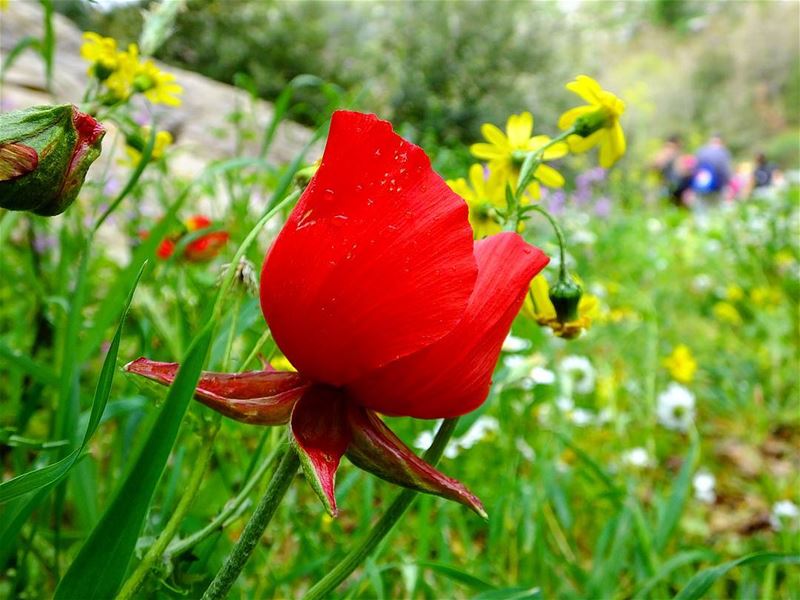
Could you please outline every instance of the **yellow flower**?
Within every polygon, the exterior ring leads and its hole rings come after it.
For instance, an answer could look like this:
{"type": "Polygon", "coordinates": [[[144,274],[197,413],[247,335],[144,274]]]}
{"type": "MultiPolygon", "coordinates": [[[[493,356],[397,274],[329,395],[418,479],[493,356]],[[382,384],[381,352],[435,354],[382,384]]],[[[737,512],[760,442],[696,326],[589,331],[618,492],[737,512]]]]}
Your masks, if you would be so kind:
{"type": "Polygon", "coordinates": [[[606,169],[610,167],[626,152],[626,141],[619,120],[625,109],[625,103],[614,94],[605,90],[593,79],[584,75],[579,75],[575,80],[567,84],[566,88],[583,98],[589,104],[570,109],[560,116],[558,124],[560,128],[565,130],[575,126],[580,134],[568,136],[569,149],[577,153],[585,152],[594,147],[599,145],[599,164],[606,169]]]}
{"type": "MultiPolygon", "coordinates": [[[[142,130],[143,141],[141,138],[137,138],[135,143],[132,144],[133,140],[129,140],[125,148],[129,160],[128,161],[129,166],[134,167],[138,165],[141,159],[141,151],[134,145],[141,145],[142,151],[149,138],[151,129],[145,126],[142,130]]],[[[159,159],[164,155],[165,149],[173,143],[173,137],[169,131],[157,131],[155,140],[151,157],[152,161],[159,159]]]]}
{"type": "Polygon", "coordinates": [[[757,307],[773,307],[779,305],[782,299],[780,291],[774,287],[760,286],[751,290],[750,295],[751,302],[757,307]]]}
{"type": "Polygon", "coordinates": [[[102,81],[106,80],[118,67],[119,63],[119,53],[117,49],[117,42],[113,38],[105,37],[93,32],[87,32],[82,35],[84,41],[80,49],[80,53],[82,58],[90,63],[87,73],[102,81]]]}
{"type": "Polygon", "coordinates": [[[727,285],[726,292],[726,299],[730,302],[738,302],[744,298],[744,293],[741,287],[735,284],[727,285]]]}
{"type": "Polygon", "coordinates": [[[169,106],[179,106],[181,102],[180,96],[184,89],[175,82],[175,75],[160,70],[150,59],[138,64],[133,81],[133,85],[135,90],[143,93],[148,100],[155,104],[163,104],[169,106]]]}
{"type": "Polygon", "coordinates": [[[9,0],[0,0],[0,11],[4,11],[8,7],[9,3],[9,0]]]}
{"type": "Polygon", "coordinates": [[[541,326],[551,327],[556,336],[571,339],[577,337],[585,330],[589,329],[593,321],[599,317],[599,299],[591,294],[582,294],[578,306],[578,318],[573,321],[562,323],[558,320],[555,309],[549,297],[549,285],[544,275],[537,275],[531,283],[529,291],[522,308],[522,313],[527,317],[535,320],[541,326]]]}
{"type": "Polygon", "coordinates": [[[498,222],[496,209],[504,206],[505,195],[503,177],[496,172],[490,172],[488,179],[484,176],[484,168],[479,164],[473,164],[469,170],[469,182],[463,178],[446,181],[453,191],[464,199],[469,208],[469,220],[474,232],[475,239],[479,239],[500,232],[502,228],[498,222]]]}
{"type": "Polygon", "coordinates": [[[178,106],[182,103],[179,97],[183,92],[183,88],[175,82],[175,76],[159,69],[152,60],[148,59],[142,62],[139,56],[139,50],[137,44],[130,44],[126,51],[117,53],[117,67],[104,83],[117,99],[124,100],[134,93],[142,93],[151,103],[172,106],[178,106]]]}
{"type": "Polygon", "coordinates": [[[787,268],[792,266],[795,261],[794,256],[790,250],[786,249],[782,249],[776,253],[775,258],[775,263],[781,271],[787,268]]]}
{"type": "Polygon", "coordinates": [[[713,308],[713,315],[719,320],[734,325],[740,325],[742,322],[742,318],[737,309],[732,304],[722,301],[724,302],[717,302],[713,308]]]}
{"type": "Polygon", "coordinates": [[[686,384],[691,383],[697,368],[697,364],[689,348],[683,344],[679,344],[668,357],[663,360],[663,364],[668,370],[675,381],[686,384]]]}
{"type": "Polygon", "coordinates": [[[117,65],[114,71],[105,81],[105,85],[111,92],[116,99],[122,101],[127,100],[134,92],[134,80],[138,67],[139,60],[138,55],[138,46],[133,43],[129,45],[127,50],[117,53],[116,57],[117,61],[117,65]]]}
{"type": "Polygon", "coordinates": [[[271,367],[278,371],[291,371],[295,372],[296,368],[292,365],[286,357],[281,354],[278,354],[269,360],[271,367]]]}
{"type": "MultiPolygon", "coordinates": [[[[518,115],[511,115],[508,119],[505,133],[493,124],[487,123],[481,127],[481,131],[487,142],[473,144],[470,148],[471,153],[478,158],[489,161],[489,166],[493,171],[503,175],[510,180],[512,185],[516,185],[516,178],[527,153],[538,150],[551,141],[546,135],[532,136],[534,119],[530,112],[524,112],[518,115]]],[[[535,181],[527,191],[536,199],[539,194],[539,182],[549,187],[560,187],[564,185],[564,177],[557,171],[548,165],[540,164],[534,173],[535,181]]],[[[543,152],[543,160],[552,160],[563,157],[568,151],[567,145],[559,142],[543,152]]]]}

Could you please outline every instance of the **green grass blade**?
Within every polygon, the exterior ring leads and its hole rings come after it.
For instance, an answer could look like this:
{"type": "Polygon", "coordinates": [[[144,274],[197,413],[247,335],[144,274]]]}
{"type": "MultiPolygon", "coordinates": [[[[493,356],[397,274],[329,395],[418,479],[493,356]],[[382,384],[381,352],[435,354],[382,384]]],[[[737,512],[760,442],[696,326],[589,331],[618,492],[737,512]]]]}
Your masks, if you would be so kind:
{"type": "Polygon", "coordinates": [[[543,596],[540,587],[529,588],[519,587],[511,587],[509,588],[502,588],[494,589],[482,592],[472,598],[472,600],[540,600],[543,596]]]}
{"type": "Polygon", "coordinates": [[[495,586],[488,582],[463,571],[453,566],[436,562],[428,561],[420,561],[417,563],[420,567],[429,569],[454,581],[480,592],[496,589],[495,586]]]}
{"type": "Polygon", "coordinates": [[[684,460],[677,478],[673,486],[666,506],[661,514],[656,528],[655,543],[656,549],[660,551],[665,548],[677,526],[690,490],[692,476],[699,452],[699,443],[695,435],[689,450],[684,460]]]}
{"type": "Polygon", "coordinates": [[[184,416],[192,397],[210,346],[213,325],[209,323],[191,344],[163,405],[137,457],[111,502],[56,589],[55,598],[60,599],[80,598],[84,599],[113,597],[120,588],[157,485],[163,473],[184,416]]]}
{"type": "Polygon", "coordinates": [[[692,550],[679,553],[664,562],[661,566],[657,573],[643,583],[634,596],[634,600],[644,600],[653,596],[651,593],[654,587],[662,581],[666,580],[674,571],[684,566],[697,562],[714,558],[715,554],[709,550],[692,550]]]}
{"type": "Polygon", "coordinates": [[[141,268],[134,282],[123,310],[123,314],[104,361],[93,398],[91,412],[83,440],[80,446],[58,461],[52,464],[20,475],[10,480],[0,484],[0,505],[20,496],[39,489],[54,485],[64,478],[78,461],[91,438],[96,431],[110,395],[124,322],[135,290],[141,277],[141,268]]]}
{"type": "Polygon", "coordinates": [[[9,368],[17,370],[31,377],[40,383],[54,387],[59,385],[59,377],[48,367],[19,352],[12,349],[0,342],[0,357],[9,368]]]}
{"type": "Polygon", "coordinates": [[[732,569],[739,566],[758,566],[772,564],[800,564],[800,555],[793,555],[769,552],[759,552],[742,557],[702,571],[695,575],[683,589],[675,596],[675,600],[695,600],[701,598],[712,586],[718,580],[723,577],[732,569]]]}

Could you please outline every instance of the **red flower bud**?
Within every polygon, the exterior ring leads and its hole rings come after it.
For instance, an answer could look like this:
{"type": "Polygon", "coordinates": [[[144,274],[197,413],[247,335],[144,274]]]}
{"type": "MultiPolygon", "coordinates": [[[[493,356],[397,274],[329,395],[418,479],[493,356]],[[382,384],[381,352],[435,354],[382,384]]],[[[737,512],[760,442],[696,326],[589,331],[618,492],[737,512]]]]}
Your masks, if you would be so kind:
{"type": "Polygon", "coordinates": [[[79,112],[74,106],[68,104],[56,106],[40,106],[0,115],[0,207],[12,210],[28,210],[40,215],[52,216],[64,212],[78,195],[89,167],[99,155],[105,130],[93,117],[79,112]]]}

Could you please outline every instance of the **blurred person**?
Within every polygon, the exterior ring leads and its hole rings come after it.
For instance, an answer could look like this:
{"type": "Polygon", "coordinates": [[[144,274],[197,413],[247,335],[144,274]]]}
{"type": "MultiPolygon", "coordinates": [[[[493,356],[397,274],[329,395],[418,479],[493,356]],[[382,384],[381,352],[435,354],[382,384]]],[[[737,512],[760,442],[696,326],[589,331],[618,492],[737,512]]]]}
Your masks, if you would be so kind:
{"type": "Polygon", "coordinates": [[[759,152],[756,156],[755,161],[755,166],[752,175],[752,185],[753,189],[768,187],[772,185],[775,174],[776,168],[774,164],[769,162],[766,156],[763,152],[759,152]]]}
{"type": "Polygon", "coordinates": [[[697,200],[695,205],[698,210],[703,211],[711,205],[719,202],[722,193],[729,184],[732,176],[731,156],[721,137],[715,134],[709,139],[708,143],[699,149],[695,156],[697,162],[692,183],[692,188],[697,194],[697,200]]]}
{"type": "Polygon", "coordinates": [[[683,154],[682,138],[678,135],[673,135],[668,138],[651,163],[651,168],[659,174],[663,188],[663,193],[675,206],[686,206],[686,193],[691,185],[694,172],[695,162],[694,157],[683,154]]]}

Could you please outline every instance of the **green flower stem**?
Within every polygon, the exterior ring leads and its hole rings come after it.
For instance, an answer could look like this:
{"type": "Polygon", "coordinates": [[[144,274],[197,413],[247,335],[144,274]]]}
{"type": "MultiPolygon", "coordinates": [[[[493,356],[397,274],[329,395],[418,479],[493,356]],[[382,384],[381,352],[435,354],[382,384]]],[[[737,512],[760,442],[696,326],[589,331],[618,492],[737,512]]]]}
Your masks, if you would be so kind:
{"type": "MultiPolygon", "coordinates": [[[[377,546],[390,532],[402,516],[418,493],[414,490],[404,490],[395,499],[365,539],[355,547],[330,571],[308,591],[303,600],[319,600],[330,597],[331,593],[374,551],[377,546]]],[[[425,460],[435,466],[441,457],[447,444],[454,432],[459,418],[453,418],[444,420],[431,446],[424,455],[425,460]]]]}
{"type": "Polygon", "coordinates": [[[269,220],[275,216],[281,209],[294,203],[300,197],[301,191],[296,191],[287,196],[279,203],[265,213],[249,233],[236,252],[222,278],[220,285],[220,292],[217,297],[211,313],[211,320],[218,321],[221,316],[224,306],[224,298],[233,281],[237,266],[244,255],[246,251],[269,220]]]}
{"type": "Polygon", "coordinates": [[[549,221],[555,232],[558,240],[560,252],[559,280],[565,280],[567,276],[566,267],[566,250],[565,252],[566,245],[563,233],[557,222],[550,213],[538,205],[532,205],[530,209],[540,213],[549,221]]]}
{"type": "Polygon", "coordinates": [[[125,584],[117,597],[117,600],[131,600],[135,595],[153,566],[160,558],[177,532],[193,501],[200,486],[207,467],[213,452],[213,442],[220,428],[222,415],[215,413],[210,430],[201,440],[200,451],[196,459],[184,492],[175,510],[161,533],[125,584]]]}
{"type": "Polygon", "coordinates": [[[522,197],[527,187],[535,177],[535,171],[542,162],[545,151],[557,143],[565,141],[569,136],[576,133],[574,126],[564,131],[537,150],[527,155],[520,169],[520,175],[517,184],[516,190],[513,196],[513,202],[508,202],[507,219],[504,230],[516,232],[522,215],[522,197]]]}
{"type": "MultiPolygon", "coordinates": [[[[141,586],[149,572],[164,553],[177,533],[180,525],[187,513],[199,489],[208,464],[213,453],[213,444],[221,426],[222,414],[214,413],[208,429],[202,437],[200,450],[178,504],[166,525],[135,570],[126,582],[116,600],[131,600],[141,586]]],[[[223,372],[228,369],[242,298],[237,292],[231,318],[231,324],[222,363],[223,372]]]]}
{"type": "Polygon", "coordinates": [[[293,479],[300,465],[300,461],[296,451],[290,447],[286,451],[265,493],[244,529],[241,536],[228,556],[225,563],[203,595],[202,600],[217,600],[225,597],[236,580],[253,552],[293,479]]]}
{"type": "Polygon", "coordinates": [[[151,124],[151,135],[142,153],[141,158],[137,166],[134,170],[125,186],[96,221],[90,233],[90,239],[94,235],[107,218],[114,212],[119,205],[130,193],[138,182],[148,164],[154,148],[155,144],[157,130],[155,120],[151,124]]]}
{"type": "Polygon", "coordinates": [[[226,526],[226,521],[240,511],[251,492],[278,457],[279,451],[276,447],[261,464],[236,497],[227,503],[219,513],[206,527],[183,539],[175,540],[166,550],[164,554],[168,557],[179,555],[203,541],[215,532],[220,531],[226,526]]]}

